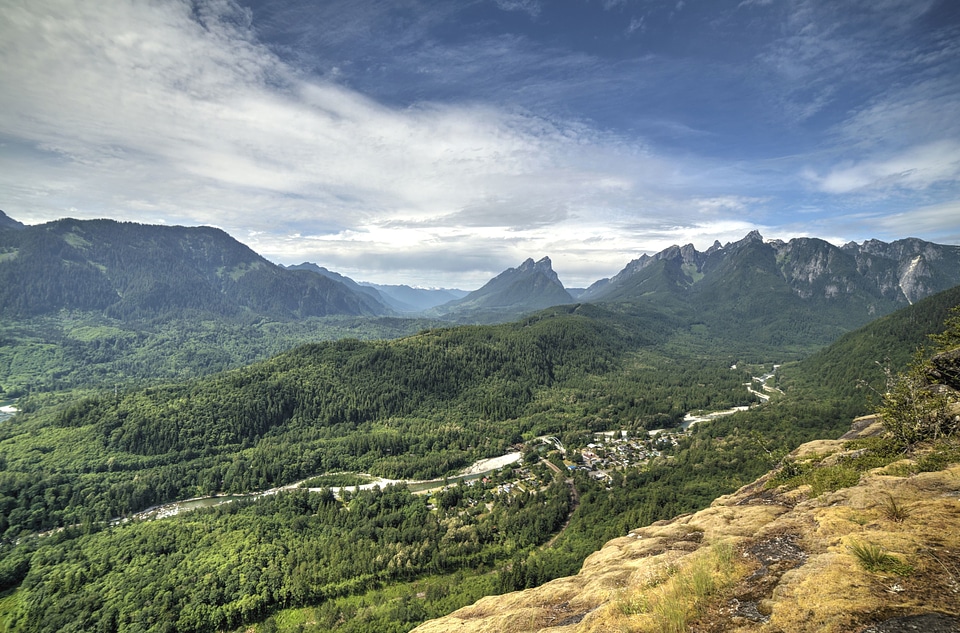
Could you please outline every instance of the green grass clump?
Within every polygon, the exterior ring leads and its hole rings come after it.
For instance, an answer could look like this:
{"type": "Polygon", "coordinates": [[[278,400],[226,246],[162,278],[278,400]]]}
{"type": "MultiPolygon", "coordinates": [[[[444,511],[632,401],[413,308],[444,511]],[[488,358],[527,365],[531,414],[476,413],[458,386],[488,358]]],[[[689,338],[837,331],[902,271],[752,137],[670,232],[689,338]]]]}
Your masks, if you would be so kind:
{"type": "Polygon", "coordinates": [[[960,463],[960,438],[954,437],[935,442],[933,451],[920,456],[916,461],[917,470],[920,472],[932,472],[943,470],[953,463],[960,463]]]}
{"type": "Polygon", "coordinates": [[[815,498],[827,492],[831,492],[856,485],[864,472],[890,464],[902,458],[902,444],[887,438],[870,438],[863,440],[855,440],[845,444],[845,450],[856,450],[856,452],[838,457],[835,462],[823,466],[822,459],[798,461],[786,461],[767,483],[768,488],[783,486],[790,490],[805,485],[811,486],[810,495],[815,498]]]}
{"type": "Polygon", "coordinates": [[[737,562],[733,546],[728,542],[720,542],[711,546],[706,555],[698,558],[690,565],[679,570],[669,586],[665,586],[652,608],[656,623],[656,630],[662,633],[682,633],[688,629],[689,623],[701,613],[708,602],[735,582],[737,578],[737,562]]]}
{"type": "Polygon", "coordinates": [[[868,571],[876,573],[890,573],[901,576],[909,575],[913,571],[913,567],[905,563],[897,557],[887,552],[881,547],[875,544],[867,542],[854,542],[849,546],[850,552],[854,555],[861,567],[868,571]]]}

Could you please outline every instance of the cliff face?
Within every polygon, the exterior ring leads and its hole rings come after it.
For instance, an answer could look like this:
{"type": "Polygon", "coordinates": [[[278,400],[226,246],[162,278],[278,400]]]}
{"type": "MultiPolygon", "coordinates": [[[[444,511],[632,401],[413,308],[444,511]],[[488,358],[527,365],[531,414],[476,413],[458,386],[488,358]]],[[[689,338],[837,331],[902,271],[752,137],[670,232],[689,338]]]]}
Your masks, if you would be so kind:
{"type": "MultiPolygon", "coordinates": [[[[932,457],[919,454],[862,473],[856,485],[818,494],[811,485],[775,486],[784,474],[771,473],[731,495],[717,499],[708,509],[636,530],[610,542],[587,559],[578,575],[555,580],[537,588],[483,599],[444,618],[428,622],[415,629],[418,633],[461,632],[480,633],[642,631],[839,632],[960,631],[960,464],[927,473],[932,457]]],[[[865,450],[851,448],[845,440],[811,442],[795,451],[790,462],[817,472],[858,458],[865,450]]],[[[878,423],[868,428],[848,435],[867,435],[878,432],[878,423]]],[[[955,439],[950,454],[960,455],[955,439]]]]}

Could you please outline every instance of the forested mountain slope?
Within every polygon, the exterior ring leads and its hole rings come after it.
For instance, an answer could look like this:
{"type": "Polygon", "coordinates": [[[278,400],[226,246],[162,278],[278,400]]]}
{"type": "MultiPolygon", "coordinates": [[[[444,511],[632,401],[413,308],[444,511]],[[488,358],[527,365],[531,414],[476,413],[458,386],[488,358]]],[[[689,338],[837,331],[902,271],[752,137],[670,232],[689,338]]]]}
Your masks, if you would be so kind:
{"type": "MultiPolygon", "coordinates": [[[[576,571],[589,553],[626,531],[703,507],[766,472],[784,451],[812,438],[842,434],[852,417],[868,410],[869,390],[838,391],[832,380],[806,375],[818,368],[804,364],[783,368],[783,396],[753,410],[700,424],[659,457],[600,480],[577,471],[569,480],[536,463],[536,436],[558,435],[569,448],[588,446],[597,431],[627,429],[645,438],[647,427],[678,422],[686,411],[721,409],[746,402],[747,371],[731,369],[729,359],[667,358],[654,351],[670,334],[670,327],[641,329],[642,322],[590,306],[556,308],[513,324],[428,331],[406,339],[373,343],[353,341],[306,346],[266,362],[199,381],[95,397],[54,413],[39,410],[0,426],[0,501],[7,539],[0,550],[0,585],[13,591],[0,602],[0,620],[23,632],[108,622],[108,630],[216,631],[259,623],[260,631],[273,630],[288,618],[313,631],[404,631],[426,618],[476,600],[481,595],[530,587],[576,571]],[[354,470],[421,478],[520,446],[540,474],[539,492],[476,497],[463,485],[426,499],[394,487],[338,501],[322,493],[293,492],[155,522],[138,522],[105,530],[100,520],[162,500],[220,491],[245,492],[331,471],[354,470]],[[56,525],[68,526],[54,536],[35,538],[30,532],[56,525]]],[[[921,314],[950,304],[933,297],[889,318],[918,324],[904,339],[915,340],[929,319],[921,314]]],[[[864,378],[883,381],[873,345],[856,343],[864,378]]],[[[514,483],[519,474],[504,472],[495,481],[514,483]]]]}
{"type": "Polygon", "coordinates": [[[355,315],[387,314],[391,311],[367,293],[358,293],[331,279],[306,272],[285,270],[269,262],[219,229],[208,227],[169,227],[103,220],[62,220],[15,230],[0,230],[0,314],[7,318],[20,318],[57,313],[62,310],[95,310],[119,319],[177,317],[191,311],[230,317],[263,316],[293,318],[338,314],[355,315]]]}
{"type": "Polygon", "coordinates": [[[911,238],[888,244],[874,240],[837,247],[816,238],[798,238],[788,241],[764,241],[760,233],[752,232],[741,241],[720,246],[719,241],[703,253],[691,246],[671,247],[657,254],[632,261],[616,277],[598,282],[578,297],[582,301],[620,305],[652,304],[679,316],[692,325],[685,336],[691,344],[702,345],[706,339],[733,342],[750,341],[756,348],[807,353],[885,314],[960,284],[960,247],[938,245],[911,238]]]}
{"type": "Polygon", "coordinates": [[[13,219],[8,216],[2,211],[0,211],[0,230],[11,229],[21,229],[25,226],[20,222],[13,219]]]}
{"type": "Polygon", "coordinates": [[[489,598],[416,628],[419,633],[448,631],[575,632],[629,631],[844,632],[960,631],[960,451],[960,313],[954,309],[946,331],[936,337],[937,353],[931,358],[921,357],[889,383],[878,415],[860,421],[839,440],[817,440],[799,447],[779,462],[778,467],[733,494],[718,498],[707,509],[631,529],[587,558],[577,575],[554,580],[536,588],[489,598]]]}

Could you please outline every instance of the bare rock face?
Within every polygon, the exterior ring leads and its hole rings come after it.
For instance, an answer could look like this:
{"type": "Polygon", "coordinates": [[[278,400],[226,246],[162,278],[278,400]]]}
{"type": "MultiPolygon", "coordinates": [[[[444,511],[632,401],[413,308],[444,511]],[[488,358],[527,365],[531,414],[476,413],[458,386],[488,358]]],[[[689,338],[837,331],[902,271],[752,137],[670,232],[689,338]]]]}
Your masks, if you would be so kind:
{"type": "Polygon", "coordinates": [[[930,361],[930,367],[928,373],[933,382],[946,386],[955,391],[960,391],[960,348],[959,348],[934,356],[930,361]]]}
{"type": "Polygon", "coordinates": [[[960,633],[960,618],[938,613],[892,618],[877,625],[866,628],[860,633],[960,633]]]}
{"type": "MultiPolygon", "coordinates": [[[[665,618],[682,611],[686,619],[683,630],[714,633],[853,632],[862,633],[957,632],[960,619],[960,463],[941,471],[916,473],[909,459],[864,473],[858,485],[811,498],[808,486],[790,490],[769,485],[771,473],[699,512],[631,531],[588,557],[578,575],[552,581],[537,588],[488,598],[414,629],[420,633],[460,632],[555,633],[668,630],[665,618]],[[885,571],[868,570],[854,551],[865,544],[899,563],[885,571]],[[893,517],[890,502],[903,511],[893,517]],[[701,599],[698,586],[710,586],[701,599]]],[[[833,465],[851,455],[843,440],[822,440],[799,447],[793,457],[833,465]]]]}
{"type": "Polygon", "coordinates": [[[931,293],[930,285],[930,279],[933,275],[929,265],[923,255],[918,255],[905,262],[901,263],[899,271],[899,286],[905,297],[911,304],[931,293]]]}

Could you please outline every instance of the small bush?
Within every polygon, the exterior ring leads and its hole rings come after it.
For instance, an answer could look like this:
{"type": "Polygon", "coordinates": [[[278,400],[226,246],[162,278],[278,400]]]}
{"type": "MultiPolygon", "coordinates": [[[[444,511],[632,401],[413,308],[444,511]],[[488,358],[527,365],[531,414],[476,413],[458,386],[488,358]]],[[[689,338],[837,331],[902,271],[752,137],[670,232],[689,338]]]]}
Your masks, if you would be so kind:
{"type": "Polygon", "coordinates": [[[938,386],[930,383],[927,373],[927,364],[922,361],[922,350],[912,364],[904,373],[894,375],[891,371],[887,370],[887,388],[877,411],[885,428],[894,439],[907,445],[930,439],[935,440],[957,432],[957,419],[950,411],[951,400],[947,392],[938,386]]]}
{"type": "Polygon", "coordinates": [[[954,438],[938,442],[934,444],[933,451],[919,457],[916,461],[917,470],[920,472],[933,472],[943,470],[953,463],[960,463],[960,443],[954,438]]]}
{"type": "Polygon", "coordinates": [[[817,497],[826,492],[830,492],[854,486],[859,483],[860,477],[862,471],[847,463],[839,463],[833,466],[816,469],[810,478],[811,489],[810,493],[812,497],[817,497]]]}

